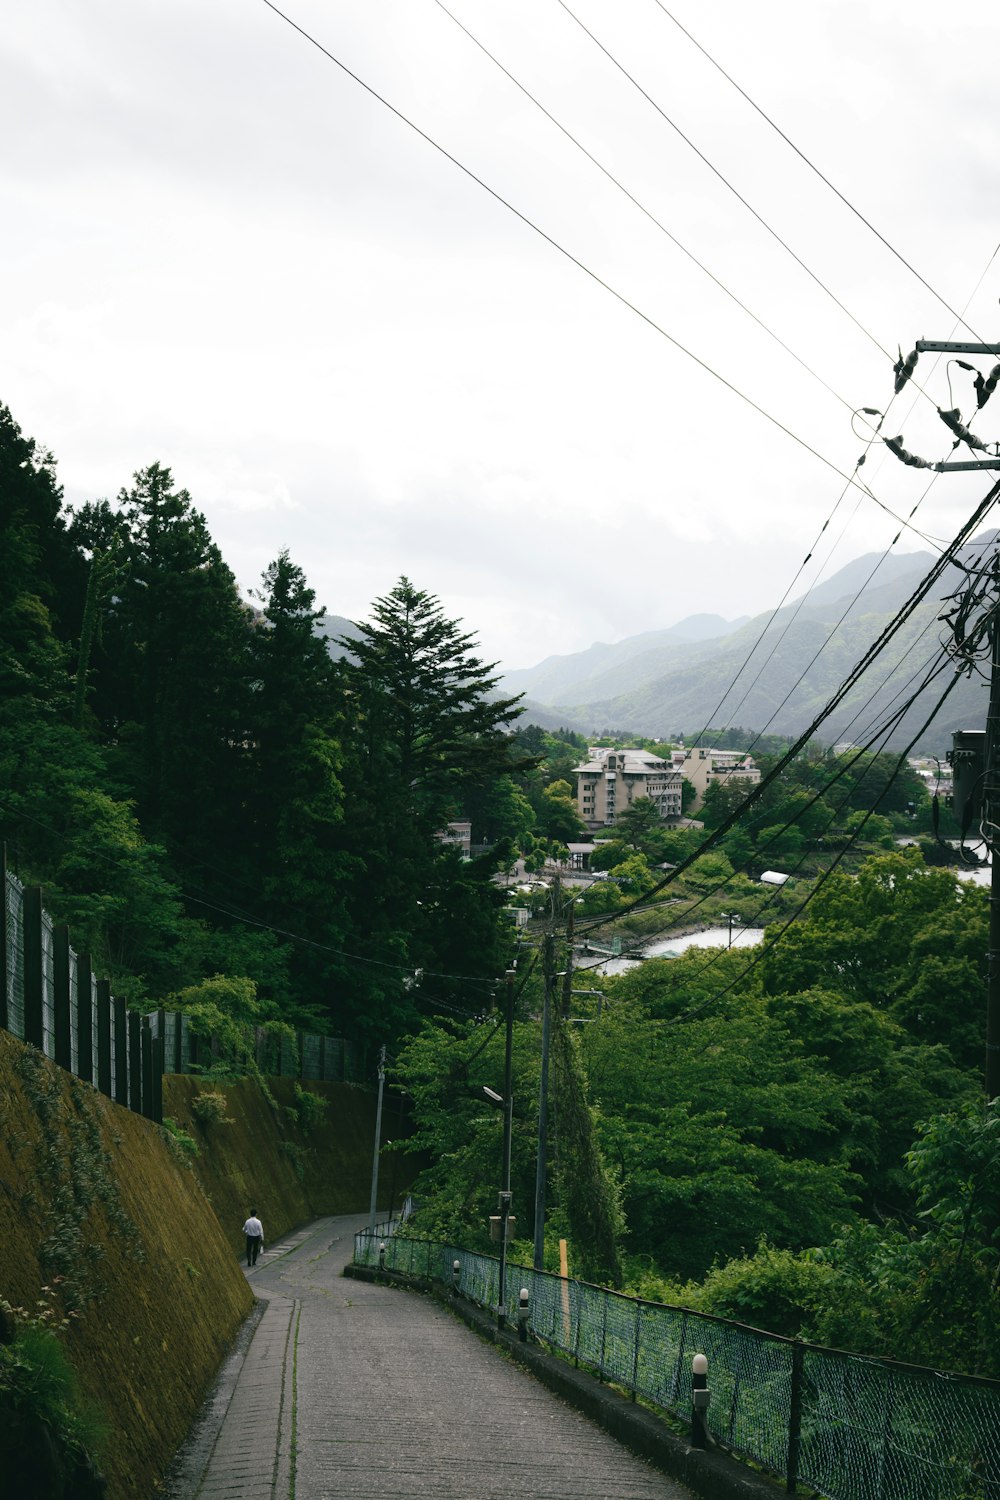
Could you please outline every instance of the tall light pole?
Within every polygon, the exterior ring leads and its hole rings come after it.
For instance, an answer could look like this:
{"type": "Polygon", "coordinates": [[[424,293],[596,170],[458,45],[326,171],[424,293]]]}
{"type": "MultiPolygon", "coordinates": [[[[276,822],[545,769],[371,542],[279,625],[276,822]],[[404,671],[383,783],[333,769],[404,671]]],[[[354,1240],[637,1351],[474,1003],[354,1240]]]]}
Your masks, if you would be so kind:
{"type": "Polygon", "coordinates": [[[554,985],[554,935],[550,931],[544,939],[544,982],[542,1046],[537,1142],[533,1265],[536,1270],[544,1270],[544,1236],[546,1195],[548,1088],[549,1058],[551,1035],[552,992],[554,985]]]}
{"type": "Polygon", "coordinates": [[[484,1093],[494,1102],[503,1106],[503,1146],[501,1184],[498,1207],[500,1248],[498,1284],[497,1327],[503,1330],[506,1320],[506,1280],[508,1225],[512,1196],[510,1185],[513,1099],[512,1088],[512,1050],[515,970],[508,969],[505,976],[505,1041],[504,1090],[502,1099],[491,1089],[484,1086],[484,1093]]]}
{"type": "Polygon", "coordinates": [[[386,1055],[386,1049],[384,1045],[380,1047],[378,1069],[378,1089],[371,1186],[370,1211],[370,1232],[374,1233],[376,1220],[379,1158],[380,1152],[381,1125],[386,1055]]]}

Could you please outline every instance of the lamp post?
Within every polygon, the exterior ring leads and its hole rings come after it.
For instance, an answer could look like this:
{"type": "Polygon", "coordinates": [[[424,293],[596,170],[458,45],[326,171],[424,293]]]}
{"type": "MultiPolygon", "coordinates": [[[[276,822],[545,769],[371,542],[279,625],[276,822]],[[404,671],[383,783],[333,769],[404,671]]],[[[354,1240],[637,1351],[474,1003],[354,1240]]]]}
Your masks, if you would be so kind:
{"type": "Polygon", "coordinates": [[[515,970],[509,969],[505,976],[505,1041],[504,1092],[502,1097],[485,1085],[484,1092],[491,1101],[503,1107],[503,1150],[501,1184],[498,1208],[499,1212],[500,1246],[498,1288],[497,1327],[503,1330],[506,1320],[506,1276],[508,1223],[512,1196],[510,1187],[513,1096],[512,1098],[512,1044],[515,970]]]}
{"type": "Polygon", "coordinates": [[[741,920],[738,913],[724,913],[720,915],[728,921],[728,938],[727,947],[732,948],[733,932],[733,926],[734,922],[739,924],[741,920]]]}

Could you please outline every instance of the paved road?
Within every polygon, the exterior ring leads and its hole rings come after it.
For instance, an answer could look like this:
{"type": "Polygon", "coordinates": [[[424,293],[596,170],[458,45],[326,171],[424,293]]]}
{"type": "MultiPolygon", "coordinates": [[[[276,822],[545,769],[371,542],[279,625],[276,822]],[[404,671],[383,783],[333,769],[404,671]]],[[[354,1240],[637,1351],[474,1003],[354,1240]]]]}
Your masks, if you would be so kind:
{"type": "Polygon", "coordinates": [[[367,1221],[358,1216],[324,1219],[269,1249],[248,1276],[259,1298],[268,1300],[247,1344],[234,1356],[178,1464],[168,1493],[176,1500],[328,1500],[374,1494],[381,1500],[501,1500],[692,1500],[690,1491],[651,1468],[485,1343],[435,1301],[409,1292],[346,1279],[340,1274],[352,1255],[354,1231],[367,1221]]]}

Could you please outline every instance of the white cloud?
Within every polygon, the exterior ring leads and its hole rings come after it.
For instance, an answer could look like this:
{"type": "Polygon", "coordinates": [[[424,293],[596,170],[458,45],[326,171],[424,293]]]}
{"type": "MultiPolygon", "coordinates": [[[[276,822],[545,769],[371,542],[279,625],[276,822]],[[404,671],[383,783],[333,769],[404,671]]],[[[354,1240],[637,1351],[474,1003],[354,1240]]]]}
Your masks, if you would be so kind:
{"type": "MultiPolygon", "coordinates": [[[[822,184],[654,4],[615,9],[587,0],[573,7],[672,120],[669,124],[559,7],[455,0],[455,13],[577,138],[804,363],[795,360],[579,153],[437,7],[400,0],[300,0],[294,18],[582,264],[541,238],[269,11],[229,0],[141,6],[98,0],[83,13],[51,0],[18,9],[0,42],[0,131],[18,146],[0,159],[0,185],[12,230],[0,242],[0,324],[5,400],[24,429],[54,450],[70,500],[117,493],[138,467],[160,460],[190,492],[245,587],[287,546],[330,611],[358,617],[405,572],[481,634],[487,654],[513,665],[669,623],[690,612],[753,613],[775,604],[811,551],[813,571],[890,544],[901,523],[844,485],[861,451],[849,408],[891,402],[891,356],[918,336],[955,337],[953,314],[822,184]],[[807,265],[811,276],[739,202],[724,176],[807,265]],[[714,174],[678,134],[682,130],[716,167],[714,174]]],[[[882,6],[678,1],[670,8],[949,305],[994,339],[998,288],[993,60],[1000,20],[983,0],[942,21],[931,0],[887,0],[882,6]]],[[[949,537],[987,483],[950,477],[923,494],[924,478],[872,455],[862,472],[887,507],[931,535],[949,537]]],[[[941,457],[948,445],[932,406],[960,403],[961,380],[926,364],[929,403],[912,387],[887,419],[914,450],[941,457]]],[[[926,545],[903,527],[900,548],[926,545]]],[[[976,426],[995,438],[989,407],[976,426]]]]}

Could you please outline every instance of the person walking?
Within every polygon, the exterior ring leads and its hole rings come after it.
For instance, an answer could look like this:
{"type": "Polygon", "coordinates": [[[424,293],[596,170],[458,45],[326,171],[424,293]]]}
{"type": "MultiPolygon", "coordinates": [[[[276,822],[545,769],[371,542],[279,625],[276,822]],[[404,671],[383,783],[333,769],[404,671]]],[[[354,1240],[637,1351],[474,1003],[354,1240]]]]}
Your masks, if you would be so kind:
{"type": "Polygon", "coordinates": [[[242,1231],[246,1238],[247,1267],[251,1268],[255,1265],[259,1253],[263,1246],[263,1227],[256,1210],[252,1208],[250,1217],[246,1220],[242,1231]]]}

